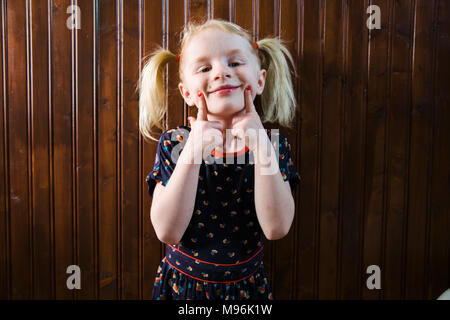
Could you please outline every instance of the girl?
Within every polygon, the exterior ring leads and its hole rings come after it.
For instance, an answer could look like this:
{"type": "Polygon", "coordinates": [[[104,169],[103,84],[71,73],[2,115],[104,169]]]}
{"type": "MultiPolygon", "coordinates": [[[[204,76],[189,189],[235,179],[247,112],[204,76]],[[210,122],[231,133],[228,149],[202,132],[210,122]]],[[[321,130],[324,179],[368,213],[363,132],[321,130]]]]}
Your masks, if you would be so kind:
{"type": "Polygon", "coordinates": [[[293,221],[295,207],[292,192],[300,178],[292,162],[290,146],[286,138],[272,130],[265,130],[253,103],[255,96],[260,95],[264,121],[277,122],[288,127],[294,115],[296,105],[291,79],[291,71],[295,75],[292,58],[289,52],[279,39],[268,38],[253,42],[249,33],[233,23],[220,20],[209,20],[202,24],[188,24],[184,30],[178,56],[160,47],[145,64],[139,83],[140,95],[140,130],[144,137],[156,140],[149,131],[154,125],[164,130],[162,123],[167,108],[162,75],[166,64],[172,61],[179,64],[179,90],[186,103],[198,109],[197,118],[189,117],[191,127],[181,125],[163,132],[159,140],[153,171],[147,177],[149,194],[153,197],[151,209],[151,220],[158,238],[167,245],[166,255],[158,268],[153,293],[153,299],[273,299],[263,264],[264,239],[280,239],[286,235],[293,221]],[[266,163],[277,167],[268,173],[266,163]]]}

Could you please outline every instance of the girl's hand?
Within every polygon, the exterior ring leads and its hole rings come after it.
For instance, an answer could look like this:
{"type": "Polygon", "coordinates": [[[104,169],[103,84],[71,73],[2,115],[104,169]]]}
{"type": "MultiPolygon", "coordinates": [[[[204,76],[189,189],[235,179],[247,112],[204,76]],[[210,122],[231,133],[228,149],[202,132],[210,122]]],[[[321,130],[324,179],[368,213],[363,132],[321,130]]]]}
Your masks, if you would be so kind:
{"type": "Polygon", "coordinates": [[[251,151],[255,151],[258,145],[258,137],[260,130],[264,130],[261,120],[259,116],[253,103],[251,87],[252,86],[248,86],[244,91],[244,95],[245,107],[244,112],[233,118],[232,123],[233,128],[231,132],[232,136],[236,137],[241,140],[245,141],[246,137],[248,138],[248,142],[245,143],[251,151]]]}
{"type": "Polygon", "coordinates": [[[223,148],[223,124],[218,121],[208,121],[207,116],[207,107],[203,92],[198,92],[198,99],[196,105],[198,109],[197,118],[192,117],[188,117],[191,127],[191,129],[188,140],[193,144],[195,154],[201,154],[202,158],[206,158],[215,148],[218,151],[222,152],[223,148]]]}

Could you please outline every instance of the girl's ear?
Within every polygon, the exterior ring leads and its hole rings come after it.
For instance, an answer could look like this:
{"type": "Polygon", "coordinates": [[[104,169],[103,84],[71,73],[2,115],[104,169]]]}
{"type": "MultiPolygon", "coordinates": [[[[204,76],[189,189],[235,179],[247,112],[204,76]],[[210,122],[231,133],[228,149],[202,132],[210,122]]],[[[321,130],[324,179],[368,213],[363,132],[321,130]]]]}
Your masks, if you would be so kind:
{"type": "Polygon", "coordinates": [[[265,69],[261,69],[259,72],[257,84],[256,93],[259,95],[261,95],[264,89],[265,84],[266,74],[267,73],[265,69]]]}
{"type": "Polygon", "coordinates": [[[193,98],[193,97],[190,92],[187,88],[186,89],[181,81],[178,85],[178,87],[182,96],[186,103],[187,104],[190,106],[194,106],[195,104],[193,98]]]}

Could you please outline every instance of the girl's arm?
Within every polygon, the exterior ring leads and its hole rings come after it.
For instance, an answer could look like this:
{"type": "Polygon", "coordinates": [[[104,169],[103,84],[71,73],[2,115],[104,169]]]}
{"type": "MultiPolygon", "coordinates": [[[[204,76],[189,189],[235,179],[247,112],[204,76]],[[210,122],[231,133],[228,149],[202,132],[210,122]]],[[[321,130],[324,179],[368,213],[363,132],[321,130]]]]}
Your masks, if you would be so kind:
{"type": "Polygon", "coordinates": [[[166,186],[165,187],[158,183],[154,191],[150,215],[152,223],[158,238],[161,242],[172,244],[177,244],[181,239],[191,219],[194,207],[200,167],[202,165],[194,163],[193,149],[191,139],[188,139],[185,146],[181,152],[174,170],[166,186]]]}
{"type": "Polygon", "coordinates": [[[203,93],[198,93],[198,98],[195,102],[198,107],[197,119],[190,117],[188,118],[191,123],[191,130],[187,141],[178,159],[177,163],[168,183],[164,189],[158,196],[153,199],[151,210],[151,220],[159,240],[166,243],[174,244],[178,243],[181,239],[192,217],[194,208],[199,176],[200,167],[202,162],[203,152],[207,146],[214,148],[217,147],[223,147],[223,124],[217,121],[208,121],[206,101],[203,93]]]}
{"type": "Polygon", "coordinates": [[[290,186],[288,181],[284,181],[279,170],[276,153],[267,136],[267,140],[259,144],[255,151],[255,207],[259,223],[267,239],[272,240],[276,240],[282,238],[288,233],[294,217],[295,205],[290,186]]]}
{"type": "Polygon", "coordinates": [[[255,131],[260,132],[265,131],[253,102],[252,88],[249,85],[244,91],[245,113],[234,117],[232,122],[233,126],[232,134],[247,141],[247,132],[249,136],[248,144],[255,157],[255,175],[254,186],[255,208],[259,223],[267,239],[272,240],[280,239],[288,233],[294,217],[295,206],[289,182],[284,182],[278,164],[278,155],[275,151],[271,143],[267,134],[259,135],[255,131]]]}

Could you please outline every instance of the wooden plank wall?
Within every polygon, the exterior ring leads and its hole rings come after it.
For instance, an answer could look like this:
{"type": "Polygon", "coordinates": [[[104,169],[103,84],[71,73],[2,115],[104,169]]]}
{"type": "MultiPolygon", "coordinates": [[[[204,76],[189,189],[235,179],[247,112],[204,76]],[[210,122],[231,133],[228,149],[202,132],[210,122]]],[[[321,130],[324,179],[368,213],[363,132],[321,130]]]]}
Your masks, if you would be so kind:
{"type": "MultiPolygon", "coordinates": [[[[280,128],[291,142],[295,163],[303,179],[295,193],[296,215],[292,229],[284,239],[268,243],[265,258],[275,299],[435,299],[450,286],[450,88],[449,84],[450,28],[450,2],[444,0],[125,0],[1,0],[1,66],[2,75],[0,128],[0,299],[149,299],[157,266],[164,254],[164,248],[155,236],[149,217],[151,198],[147,195],[145,176],[153,166],[156,144],[144,142],[138,131],[138,97],[134,90],[144,58],[157,43],[177,53],[179,30],[190,19],[218,17],[235,22],[251,31],[256,40],[273,34],[287,40],[301,76],[294,83],[299,104],[294,129],[280,128]],[[82,269],[82,290],[67,290],[66,267],[75,264],[82,269]],[[368,265],[378,265],[381,269],[381,290],[369,290],[366,286],[368,265]],[[381,29],[367,30],[368,5],[378,5],[381,10],[381,29]],[[66,27],[69,5],[79,5],[81,12],[81,28],[71,30],[66,27]]],[[[185,124],[189,111],[177,91],[176,65],[169,65],[167,127],[185,124]]]]}

